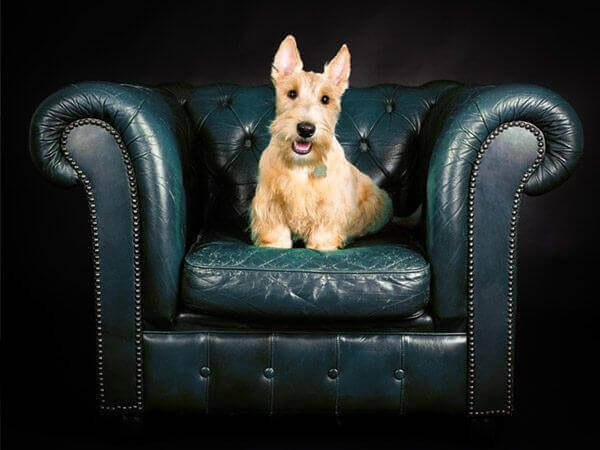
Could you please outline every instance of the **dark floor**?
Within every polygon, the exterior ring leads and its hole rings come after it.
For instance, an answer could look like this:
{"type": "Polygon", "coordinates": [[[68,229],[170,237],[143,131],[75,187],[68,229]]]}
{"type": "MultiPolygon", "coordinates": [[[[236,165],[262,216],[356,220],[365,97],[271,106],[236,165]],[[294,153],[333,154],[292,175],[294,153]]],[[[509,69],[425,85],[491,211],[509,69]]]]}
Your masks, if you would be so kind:
{"type": "MultiPolygon", "coordinates": [[[[565,314],[544,313],[521,313],[518,324],[516,415],[500,423],[499,431],[491,443],[469,439],[465,420],[461,418],[435,417],[357,416],[337,419],[327,416],[248,417],[189,417],[169,418],[153,417],[140,424],[125,425],[98,417],[94,411],[93,386],[82,378],[90,371],[73,369],[72,361],[64,359],[63,379],[59,373],[49,373],[47,368],[40,366],[35,382],[13,370],[11,379],[3,370],[3,380],[14,380],[5,384],[3,418],[2,448],[29,448],[52,447],[63,449],[137,449],[220,448],[243,449],[365,449],[378,448],[451,449],[479,447],[521,449],[545,446],[579,448],[596,438],[596,414],[592,405],[597,405],[596,370],[593,362],[597,351],[596,316],[586,316],[565,320],[565,314]]],[[[55,372],[60,365],[51,368],[55,372]]]]}

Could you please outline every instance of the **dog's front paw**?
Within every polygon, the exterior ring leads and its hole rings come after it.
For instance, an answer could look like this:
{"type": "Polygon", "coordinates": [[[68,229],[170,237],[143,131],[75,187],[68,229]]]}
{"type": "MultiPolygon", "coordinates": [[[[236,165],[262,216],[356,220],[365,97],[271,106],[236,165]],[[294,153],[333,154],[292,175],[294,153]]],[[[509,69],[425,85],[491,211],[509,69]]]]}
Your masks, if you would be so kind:
{"type": "Polygon", "coordinates": [[[287,226],[280,224],[271,225],[267,224],[258,224],[253,221],[252,236],[253,241],[256,246],[286,249],[292,248],[293,244],[290,230],[287,226]]]}
{"type": "Polygon", "coordinates": [[[287,249],[292,248],[292,244],[291,240],[289,241],[280,241],[265,243],[257,243],[256,245],[260,246],[261,247],[267,247],[272,248],[287,249]]]}
{"type": "Polygon", "coordinates": [[[313,245],[307,244],[306,247],[307,248],[319,251],[333,251],[338,250],[339,247],[335,245],[331,244],[321,244],[313,245]]]}
{"type": "Polygon", "coordinates": [[[333,251],[343,247],[344,241],[343,237],[340,233],[330,230],[322,228],[319,228],[310,235],[306,243],[306,248],[322,251],[333,251]]]}

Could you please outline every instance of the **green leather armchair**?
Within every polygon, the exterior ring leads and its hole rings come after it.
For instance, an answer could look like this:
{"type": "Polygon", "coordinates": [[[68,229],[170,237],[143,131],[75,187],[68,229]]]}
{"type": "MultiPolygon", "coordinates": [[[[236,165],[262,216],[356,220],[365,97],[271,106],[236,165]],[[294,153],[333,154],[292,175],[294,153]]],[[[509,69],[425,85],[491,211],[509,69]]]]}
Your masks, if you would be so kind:
{"type": "Polygon", "coordinates": [[[469,86],[442,80],[417,87],[385,85],[347,90],[336,132],[349,160],[389,192],[394,201],[395,219],[381,234],[357,241],[341,251],[322,253],[304,248],[284,250],[255,247],[249,242],[247,212],[255,187],[258,160],[269,139],[268,125],[273,117],[273,90],[268,86],[247,87],[224,84],[196,87],[176,85],[149,87],[99,82],[73,84],[48,97],[33,115],[30,132],[30,150],[33,163],[48,180],[65,187],[80,185],[85,191],[89,205],[95,293],[98,399],[102,411],[132,414],[173,411],[205,412],[242,411],[263,413],[308,412],[347,413],[373,411],[403,413],[438,412],[479,416],[509,415],[513,412],[518,217],[522,196],[543,194],[566,181],[581,154],[584,139],[577,114],[559,95],[533,85],[469,86]],[[402,218],[410,215],[417,226],[408,227],[402,218]]]}

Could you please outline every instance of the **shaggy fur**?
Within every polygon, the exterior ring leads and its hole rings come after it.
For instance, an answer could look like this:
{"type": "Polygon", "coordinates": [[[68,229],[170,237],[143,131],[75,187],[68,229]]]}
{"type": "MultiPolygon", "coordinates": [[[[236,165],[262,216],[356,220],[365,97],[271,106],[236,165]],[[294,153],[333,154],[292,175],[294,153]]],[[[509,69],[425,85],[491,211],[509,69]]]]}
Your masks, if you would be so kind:
{"type": "Polygon", "coordinates": [[[325,251],[340,248],[354,238],[379,231],[392,216],[392,205],[389,196],[368,177],[346,160],[344,152],[335,135],[335,128],[341,107],[341,97],[347,87],[350,70],[350,52],[344,44],[332,61],[326,64],[323,73],[306,72],[302,70],[303,65],[294,37],[290,35],[284,39],[275,55],[271,75],[276,92],[276,116],[270,127],[272,137],[259,162],[259,174],[257,190],[250,211],[252,239],[257,246],[291,248],[294,239],[303,239],[308,248],[325,251]],[[306,122],[314,125],[314,134],[307,139],[299,135],[298,124],[306,122]]]}

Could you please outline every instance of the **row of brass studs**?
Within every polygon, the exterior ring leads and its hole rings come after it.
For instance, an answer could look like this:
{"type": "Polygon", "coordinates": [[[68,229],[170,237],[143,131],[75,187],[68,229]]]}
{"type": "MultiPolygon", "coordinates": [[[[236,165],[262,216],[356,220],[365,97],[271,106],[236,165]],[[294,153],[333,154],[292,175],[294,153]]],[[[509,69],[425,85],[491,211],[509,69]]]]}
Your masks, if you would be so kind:
{"type": "Polygon", "coordinates": [[[514,369],[514,343],[513,339],[515,326],[514,309],[514,284],[516,272],[516,245],[518,214],[519,208],[526,183],[543,159],[545,150],[544,139],[540,131],[530,123],[519,121],[511,121],[500,125],[490,134],[479,149],[470,177],[468,203],[468,326],[468,414],[474,416],[497,415],[511,414],[514,407],[513,397],[514,393],[513,373],[514,369]],[[507,370],[506,403],[505,408],[495,410],[475,411],[475,395],[474,391],[475,377],[474,313],[475,309],[474,300],[474,208],[476,181],[481,161],[487,149],[494,139],[502,132],[513,126],[524,128],[532,132],[536,136],[538,148],[538,155],[533,163],[522,176],[514,196],[511,216],[509,240],[507,317],[507,370]]]}
{"type": "Polygon", "coordinates": [[[84,188],[87,198],[91,217],[93,252],[94,283],[95,301],[98,385],[100,402],[100,409],[108,411],[141,411],[143,407],[142,334],[141,275],[140,236],[141,238],[140,215],[137,185],[134,170],[124,142],[118,132],[107,123],[101,120],[87,118],[74,121],[68,125],[62,133],[61,142],[61,148],[66,158],[76,172],[84,188]],[[75,128],[84,125],[91,125],[100,126],[112,135],[120,149],[126,169],[131,199],[133,226],[134,265],[135,323],[136,379],[136,399],[134,405],[107,405],[105,397],[103,335],[102,320],[102,307],[100,269],[100,247],[95,199],[90,181],[69,153],[66,145],[69,133],[75,128]]]}

